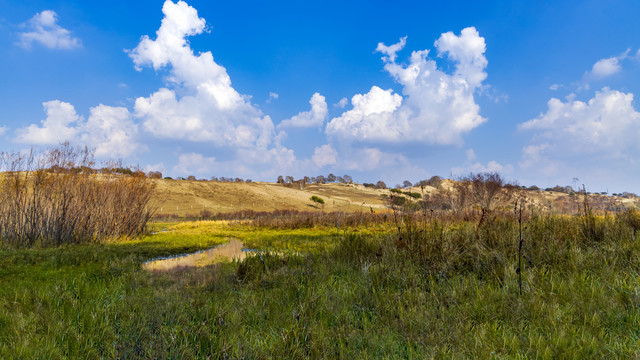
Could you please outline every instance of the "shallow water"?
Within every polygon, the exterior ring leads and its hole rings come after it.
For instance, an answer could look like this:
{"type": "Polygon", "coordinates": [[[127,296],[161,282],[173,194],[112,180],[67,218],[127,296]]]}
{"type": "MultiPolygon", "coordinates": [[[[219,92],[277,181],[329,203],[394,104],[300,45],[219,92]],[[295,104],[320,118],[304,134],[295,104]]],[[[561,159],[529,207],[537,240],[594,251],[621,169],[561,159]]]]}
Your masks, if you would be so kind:
{"type": "Polygon", "coordinates": [[[168,258],[156,259],[148,261],[142,265],[143,269],[151,271],[165,271],[183,267],[202,267],[223,261],[242,260],[246,257],[249,251],[243,250],[243,243],[237,239],[233,239],[227,243],[220,245],[208,250],[201,251],[191,254],[187,254],[168,258]]]}

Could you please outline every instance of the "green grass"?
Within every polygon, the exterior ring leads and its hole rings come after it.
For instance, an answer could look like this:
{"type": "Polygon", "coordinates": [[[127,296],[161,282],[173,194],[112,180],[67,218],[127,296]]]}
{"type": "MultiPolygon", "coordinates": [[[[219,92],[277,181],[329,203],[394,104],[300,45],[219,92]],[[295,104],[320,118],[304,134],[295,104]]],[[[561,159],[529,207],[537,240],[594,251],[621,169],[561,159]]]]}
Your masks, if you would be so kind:
{"type": "Polygon", "coordinates": [[[637,358],[640,354],[640,241],[629,228],[615,218],[598,218],[595,225],[605,236],[597,242],[581,237],[581,219],[568,217],[539,217],[526,222],[524,255],[523,294],[519,294],[517,273],[517,228],[514,220],[498,219],[479,230],[469,222],[442,223],[432,222],[413,231],[402,229],[402,239],[388,228],[340,230],[325,228],[282,230],[255,228],[239,223],[207,222],[153,225],[153,231],[168,230],[139,240],[104,244],[0,251],[0,358],[420,358],[637,358]],[[292,250],[282,256],[270,253],[246,258],[242,263],[223,263],[201,268],[147,274],[139,268],[146,259],[204,249],[226,241],[230,236],[242,239],[247,247],[266,250],[292,250]]]}

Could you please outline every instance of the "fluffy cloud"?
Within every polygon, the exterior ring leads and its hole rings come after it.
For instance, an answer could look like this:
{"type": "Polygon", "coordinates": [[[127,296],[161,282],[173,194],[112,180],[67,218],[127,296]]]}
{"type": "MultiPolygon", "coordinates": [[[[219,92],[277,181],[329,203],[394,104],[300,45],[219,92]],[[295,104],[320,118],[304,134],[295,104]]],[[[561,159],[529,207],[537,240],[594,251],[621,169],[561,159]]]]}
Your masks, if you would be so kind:
{"type": "Polygon", "coordinates": [[[25,48],[30,48],[34,42],[39,43],[51,49],[71,49],[81,47],[81,41],[77,38],[72,36],[70,31],[61,27],[57,23],[57,14],[51,10],[45,10],[38,13],[25,24],[28,29],[28,31],[19,34],[20,40],[20,45],[25,48]]]}
{"type": "Polygon", "coordinates": [[[519,130],[534,131],[534,144],[539,146],[538,153],[547,150],[552,149],[559,154],[597,154],[616,157],[633,156],[640,147],[640,114],[633,107],[633,94],[610,89],[606,87],[596,93],[594,97],[586,102],[570,99],[565,102],[555,98],[549,99],[547,112],[520,125],[519,130]]]}
{"type": "Polygon", "coordinates": [[[240,95],[232,86],[225,68],[215,62],[211,52],[194,54],[186,38],[204,32],[206,23],[203,18],[199,18],[196,10],[181,0],[177,3],[167,0],[162,9],[164,17],[154,40],[145,35],[136,48],[129,53],[137,69],[151,65],[156,71],[170,66],[170,74],[167,78],[168,84],[175,88],[179,88],[183,96],[179,96],[172,88],[162,88],[148,97],[141,97],[135,100],[135,115],[141,119],[145,130],[160,138],[184,139],[192,141],[210,142],[218,146],[258,147],[264,148],[270,143],[274,128],[271,119],[250,103],[247,96],[240,95]]]}
{"type": "Polygon", "coordinates": [[[283,120],[278,126],[279,128],[290,127],[318,127],[322,125],[327,117],[328,113],[328,109],[325,97],[318,93],[314,93],[309,102],[311,105],[311,111],[302,112],[289,119],[283,120]]]}
{"type": "Polygon", "coordinates": [[[84,132],[81,137],[81,142],[95,147],[96,151],[96,156],[105,157],[125,157],[146,148],[135,142],[135,137],[138,131],[138,127],[132,120],[128,109],[121,107],[113,107],[100,104],[90,109],[90,115],[88,120],[84,127],[84,132]]]}
{"type": "Polygon", "coordinates": [[[5,126],[0,126],[0,136],[4,135],[8,130],[9,128],[5,126]]]}
{"type": "Polygon", "coordinates": [[[354,141],[377,142],[389,142],[420,141],[435,144],[449,144],[460,143],[462,134],[470,131],[487,120],[479,115],[480,107],[475,103],[474,94],[487,76],[485,70],[487,63],[484,53],[486,48],[484,38],[480,37],[475,28],[464,28],[459,36],[450,32],[442,34],[435,44],[439,57],[446,57],[455,64],[455,72],[448,74],[438,68],[435,61],[428,58],[429,50],[413,51],[406,66],[396,63],[397,53],[405,46],[406,38],[402,38],[399,43],[389,46],[379,43],[376,50],[384,54],[385,70],[403,87],[401,96],[390,90],[383,90],[376,86],[372,87],[369,93],[355,95],[352,99],[353,109],[347,111],[340,116],[331,120],[326,129],[327,135],[354,141]]]}
{"type": "Polygon", "coordinates": [[[52,145],[69,140],[74,140],[79,131],[76,127],[79,123],[81,119],[71,104],[57,100],[42,103],[46,114],[46,119],[41,121],[42,126],[33,124],[25,128],[18,129],[16,132],[16,142],[36,145],[52,145]]]}
{"type": "Polygon", "coordinates": [[[596,79],[597,80],[605,78],[615,74],[622,70],[622,61],[631,58],[637,58],[639,55],[630,56],[631,49],[627,49],[627,50],[620,54],[620,55],[602,59],[599,60],[593,65],[591,70],[585,73],[584,80],[588,82],[590,80],[596,79]]]}
{"type": "Polygon", "coordinates": [[[332,165],[336,164],[338,156],[337,152],[330,144],[326,144],[315,148],[314,153],[311,160],[318,168],[321,168],[328,165],[332,165]]]}
{"type": "Polygon", "coordinates": [[[615,74],[621,70],[621,66],[617,57],[610,57],[612,58],[602,59],[596,62],[593,66],[590,74],[597,78],[603,78],[615,74]]]}
{"type": "Polygon", "coordinates": [[[397,94],[393,94],[393,89],[384,90],[374,85],[369,92],[365,94],[356,94],[351,101],[353,108],[343,113],[340,117],[332,119],[327,126],[327,133],[330,135],[336,135],[343,138],[350,138],[364,141],[369,140],[380,140],[393,141],[402,136],[403,127],[403,123],[398,122],[395,116],[395,112],[402,103],[402,97],[397,94]]]}
{"type": "Polygon", "coordinates": [[[65,141],[69,141],[95,148],[97,157],[125,157],[145,148],[135,142],[137,127],[133,122],[126,108],[101,105],[91,108],[89,119],[85,122],[82,117],[77,114],[73,105],[57,100],[42,103],[47,117],[41,121],[41,126],[33,124],[27,127],[16,130],[15,142],[33,145],[56,145],[65,141]]]}

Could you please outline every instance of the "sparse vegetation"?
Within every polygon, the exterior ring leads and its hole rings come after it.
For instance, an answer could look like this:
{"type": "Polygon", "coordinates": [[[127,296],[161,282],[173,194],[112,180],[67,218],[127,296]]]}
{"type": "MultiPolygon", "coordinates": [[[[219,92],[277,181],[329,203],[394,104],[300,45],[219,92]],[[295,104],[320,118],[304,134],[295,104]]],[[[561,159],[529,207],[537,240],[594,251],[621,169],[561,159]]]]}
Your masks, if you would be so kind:
{"type": "Polygon", "coordinates": [[[148,206],[154,186],[141,171],[124,171],[120,168],[104,168],[100,171],[92,169],[94,164],[91,151],[86,148],[76,148],[66,143],[58,147],[42,152],[0,154],[0,210],[0,244],[15,247],[45,246],[97,242],[120,237],[135,237],[144,233],[145,227],[153,212],[148,206]]]}

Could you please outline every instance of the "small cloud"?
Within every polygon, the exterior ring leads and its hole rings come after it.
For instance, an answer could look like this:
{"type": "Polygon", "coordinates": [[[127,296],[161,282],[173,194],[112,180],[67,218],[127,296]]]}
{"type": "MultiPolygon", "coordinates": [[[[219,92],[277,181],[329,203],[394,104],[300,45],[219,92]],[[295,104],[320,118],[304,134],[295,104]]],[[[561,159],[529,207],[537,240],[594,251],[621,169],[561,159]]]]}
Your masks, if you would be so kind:
{"type": "Polygon", "coordinates": [[[334,104],[334,106],[339,108],[343,108],[348,104],[349,100],[345,97],[343,97],[338,103],[334,104]]]}
{"type": "Polygon", "coordinates": [[[630,50],[632,49],[628,49],[620,55],[598,60],[592,67],[591,71],[586,73],[585,76],[586,80],[593,79],[601,79],[615,74],[621,71],[622,68],[621,61],[629,57],[630,50]]]}
{"type": "Polygon", "coordinates": [[[0,136],[1,136],[6,133],[9,128],[5,126],[0,126],[0,136]]]}
{"type": "Polygon", "coordinates": [[[128,85],[125,83],[119,83],[118,86],[120,88],[128,88],[128,85]]]}
{"type": "Polygon", "coordinates": [[[274,100],[278,99],[279,97],[279,95],[278,94],[274,92],[270,92],[269,94],[269,98],[266,101],[266,103],[270,103],[274,100]]]}
{"type": "Polygon", "coordinates": [[[555,91],[564,86],[561,84],[553,84],[548,88],[551,90],[555,91]]]}
{"type": "Polygon", "coordinates": [[[47,118],[41,121],[42,127],[34,124],[17,130],[15,141],[19,143],[23,143],[35,145],[53,145],[63,141],[74,140],[78,132],[77,126],[80,122],[81,118],[76,112],[74,106],[68,103],[56,100],[43,103],[43,107],[47,118]]]}
{"type": "Polygon", "coordinates": [[[597,78],[603,78],[614,74],[620,71],[621,67],[619,63],[619,59],[616,57],[610,57],[612,58],[602,59],[596,62],[593,66],[591,71],[591,75],[597,78]]]}
{"type": "Polygon", "coordinates": [[[289,127],[308,127],[321,126],[328,115],[328,110],[325,97],[318,93],[314,93],[309,102],[311,105],[311,111],[302,112],[289,119],[283,120],[278,126],[278,128],[289,127]]]}
{"type": "Polygon", "coordinates": [[[34,42],[39,43],[50,49],[72,49],[81,47],[81,40],[71,35],[70,31],[61,27],[57,23],[57,13],[51,10],[44,10],[33,17],[23,26],[29,30],[20,34],[20,40],[19,45],[26,49],[30,49],[34,42]]]}

